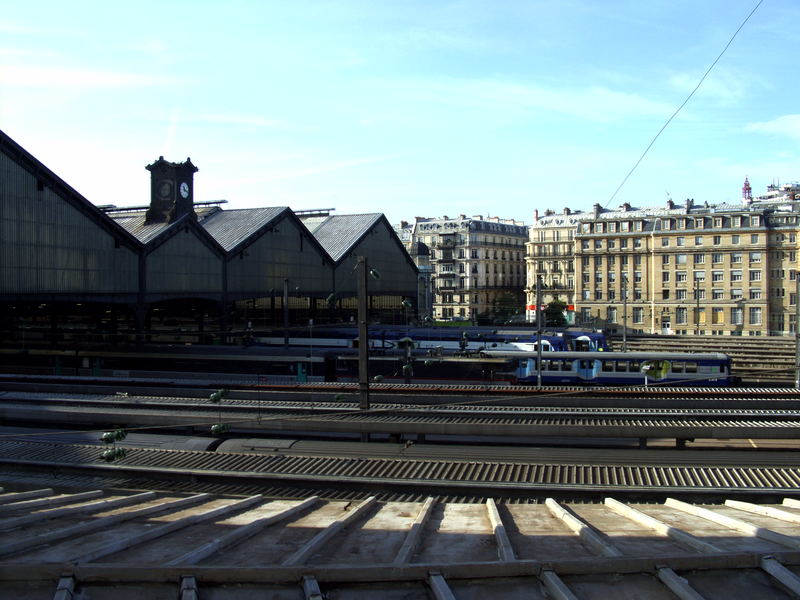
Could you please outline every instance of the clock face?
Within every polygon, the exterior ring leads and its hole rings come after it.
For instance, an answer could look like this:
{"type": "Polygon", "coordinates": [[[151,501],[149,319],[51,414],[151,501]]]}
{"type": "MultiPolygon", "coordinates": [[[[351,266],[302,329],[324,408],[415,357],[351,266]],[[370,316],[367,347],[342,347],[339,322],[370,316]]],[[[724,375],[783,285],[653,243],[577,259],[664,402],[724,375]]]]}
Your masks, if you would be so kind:
{"type": "Polygon", "coordinates": [[[168,181],[164,181],[159,184],[159,195],[163,198],[169,197],[172,191],[172,184],[168,181]]]}
{"type": "Polygon", "coordinates": [[[184,198],[188,198],[189,194],[189,188],[188,183],[184,182],[180,184],[180,189],[179,187],[180,195],[184,198]]]}

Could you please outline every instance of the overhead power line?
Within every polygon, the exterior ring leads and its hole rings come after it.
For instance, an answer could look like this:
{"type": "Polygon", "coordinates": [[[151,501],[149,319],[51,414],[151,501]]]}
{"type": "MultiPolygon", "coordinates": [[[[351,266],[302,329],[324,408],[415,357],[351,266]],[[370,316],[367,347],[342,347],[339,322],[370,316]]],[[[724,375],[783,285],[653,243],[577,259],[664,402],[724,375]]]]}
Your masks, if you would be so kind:
{"type": "Polygon", "coordinates": [[[656,134],[634,165],[627,174],[606,203],[606,206],[612,202],[618,193],[642,161],[661,134],[694,95],[711,71],[727,50],[744,26],[755,12],[765,0],[759,0],[728,41],[722,50],[700,79],[697,84],[678,108],[673,113],[656,134]]]}

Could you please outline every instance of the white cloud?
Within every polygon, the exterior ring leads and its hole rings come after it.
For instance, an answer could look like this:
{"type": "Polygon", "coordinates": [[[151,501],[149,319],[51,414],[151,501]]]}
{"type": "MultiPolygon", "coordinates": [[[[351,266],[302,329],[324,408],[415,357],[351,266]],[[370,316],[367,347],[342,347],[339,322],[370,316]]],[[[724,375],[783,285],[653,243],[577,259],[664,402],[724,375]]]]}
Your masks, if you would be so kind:
{"type": "Polygon", "coordinates": [[[0,85],[8,87],[37,87],[68,88],[85,87],[103,88],[152,86],[173,83],[172,79],[164,77],[122,72],[88,69],[0,65],[0,85]]]}
{"type": "Polygon", "coordinates": [[[263,127],[278,127],[283,125],[282,121],[268,119],[257,115],[245,115],[205,114],[197,116],[197,120],[213,123],[248,126],[263,127]]]}
{"type": "Polygon", "coordinates": [[[589,121],[602,122],[614,121],[633,116],[650,116],[665,117],[675,110],[670,104],[652,101],[638,95],[615,91],[599,86],[575,89],[553,89],[494,80],[451,80],[443,82],[422,81],[418,82],[393,82],[397,87],[423,96],[425,100],[451,105],[459,105],[501,111],[546,111],[564,114],[589,121]]]}
{"type": "MultiPolygon", "coordinates": [[[[247,180],[248,183],[264,182],[304,177],[321,173],[336,171],[342,169],[351,168],[374,163],[384,162],[401,156],[401,154],[390,154],[381,156],[358,158],[324,163],[291,169],[287,169],[282,171],[265,175],[265,176],[247,180]]],[[[238,183],[243,183],[243,180],[239,180],[238,183]]]]}
{"type": "MultiPolygon", "coordinates": [[[[720,104],[733,104],[744,98],[746,87],[744,78],[734,74],[712,72],[703,82],[695,96],[709,98],[720,104]]],[[[679,90],[688,93],[695,89],[700,79],[698,74],[691,75],[684,73],[673,75],[669,80],[670,85],[679,90]]],[[[753,78],[747,78],[747,85],[753,86],[753,78]]]]}
{"type": "Polygon", "coordinates": [[[745,126],[745,131],[772,134],[788,137],[800,141],[800,114],[788,114],[776,118],[770,121],[752,123],[745,126]]]}

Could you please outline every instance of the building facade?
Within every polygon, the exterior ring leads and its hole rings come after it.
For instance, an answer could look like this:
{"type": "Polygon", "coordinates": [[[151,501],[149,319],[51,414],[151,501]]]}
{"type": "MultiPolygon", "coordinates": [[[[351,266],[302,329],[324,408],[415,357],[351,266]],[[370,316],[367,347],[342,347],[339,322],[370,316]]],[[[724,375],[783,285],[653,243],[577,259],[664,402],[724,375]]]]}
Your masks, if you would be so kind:
{"type": "Polygon", "coordinates": [[[617,331],[624,327],[631,332],[755,336],[792,334],[796,331],[798,235],[800,231],[800,185],[771,186],[765,195],[753,198],[746,179],[741,204],[698,205],[688,198],[681,206],[670,201],[663,207],[634,208],[626,204],[613,212],[596,205],[592,212],[574,214],[566,212],[559,224],[554,213],[533,224],[528,250],[528,306],[533,309],[536,279],[542,278],[543,304],[557,296],[574,307],[575,322],[617,331]],[[570,279],[570,257],[564,256],[564,240],[573,226],[572,242],[574,279],[570,279]]]}
{"type": "Polygon", "coordinates": [[[459,218],[428,218],[416,217],[410,243],[410,253],[420,267],[421,273],[430,273],[430,284],[425,288],[431,300],[431,317],[440,320],[494,320],[512,317],[515,313],[522,317],[525,281],[525,244],[528,238],[528,229],[522,222],[494,217],[459,215],[459,218]]]}

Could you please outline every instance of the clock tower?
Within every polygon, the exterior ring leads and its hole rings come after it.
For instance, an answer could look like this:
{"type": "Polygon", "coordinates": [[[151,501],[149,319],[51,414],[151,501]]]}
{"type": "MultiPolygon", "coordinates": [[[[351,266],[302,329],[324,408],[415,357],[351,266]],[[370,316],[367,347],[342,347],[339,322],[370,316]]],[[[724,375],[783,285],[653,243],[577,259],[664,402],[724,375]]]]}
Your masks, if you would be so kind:
{"type": "Polygon", "coordinates": [[[193,207],[193,174],[199,170],[188,157],[184,163],[175,163],[167,161],[161,156],[153,163],[145,167],[151,174],[151,197],[150,208],[146,211],[145,224],[160,223],[171,223],[187,214],[196,220],[197,217],[193,207]]]}

